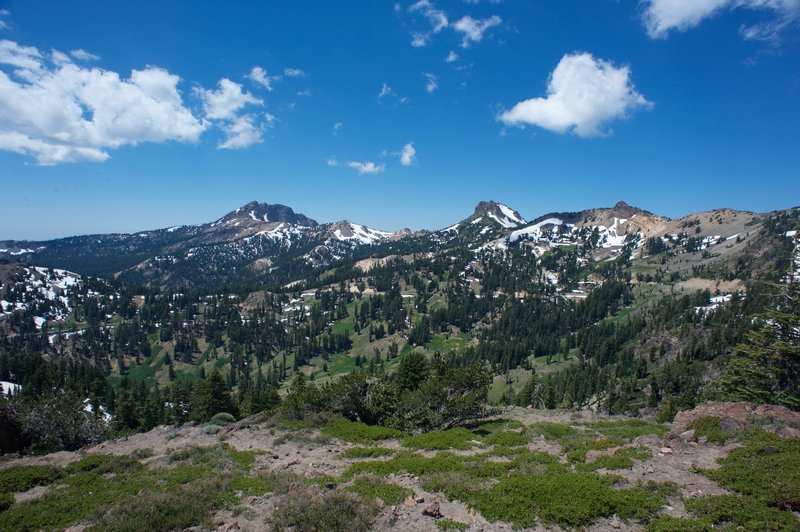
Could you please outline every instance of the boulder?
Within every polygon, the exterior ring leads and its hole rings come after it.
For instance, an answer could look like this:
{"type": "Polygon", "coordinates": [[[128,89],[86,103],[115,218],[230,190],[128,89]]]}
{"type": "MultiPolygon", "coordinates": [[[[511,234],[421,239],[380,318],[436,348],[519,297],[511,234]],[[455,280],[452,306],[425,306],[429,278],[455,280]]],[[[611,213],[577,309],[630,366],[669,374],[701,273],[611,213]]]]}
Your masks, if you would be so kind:
{"type": "Polygon", "coordinates": [[[435,518],[436,519],[443,517],[441,511],[439,502],[434,502],[426,507],[422,512],[423,515],[435,518]]]}

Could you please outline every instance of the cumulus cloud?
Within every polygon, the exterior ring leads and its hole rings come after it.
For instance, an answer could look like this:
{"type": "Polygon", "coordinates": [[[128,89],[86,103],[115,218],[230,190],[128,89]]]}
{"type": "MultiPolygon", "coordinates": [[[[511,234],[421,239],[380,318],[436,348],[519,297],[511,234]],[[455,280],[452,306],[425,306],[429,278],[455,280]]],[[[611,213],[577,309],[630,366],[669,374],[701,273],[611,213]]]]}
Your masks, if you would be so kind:
{"type": "Polygon", "coordinates": [[[502,20],[499,16],[495,15],[485,19],[474,19],[469,16],[465,16],[457,21],[453,26],[453,29],[463,34],[462,47],[467,48],[473,43],[479,42],[483,39],[484,33],[488,30],[501,24],[502,20]]]}
{"type": "Polygon", "coordinates": [[[333,130],[333,135],[337,135],[340,130],[344,127],[344,124],[341,122],[337,122],[333,125],[332,132],[333,130]]]}
{"type": "Polygon", "coordinates": [[[80,48],[66,53],[56,50],[46,52],[8,40],[0,40],[0,149],[30,156],[40,165],[52,165],[83,161],[102,162],[110,157],[110,150],[145,142],[162,143],[173,141],[185,143],[196,143],[203,133],[213,128],[219,128],[225,136],[218,148],[239,149],[261,142],[263,132],[276,119],[271,114],[252,112],[254,107],[264,105],[262,100],[243,90],[241,85],[226,78],[221,79],[215,89],[196,88],[192,93],[202,104],[193,111],[184,100],[178,87],[182,80],[179,76],[157,66],[132,71],[128,77],[97,67],[88,67],[75,61],[97,61],[99,57],[80,48]]]}
{"type": "Polygon", "coordinates": [[[501,114],[498,119],[508,126],[534,125],[558,133],[572,132],[581,137],[604,135],[603,125],[611,121],[625,116],[633,109],[652,106],[635,88],[630,78],[630,69],[626,66],[616,67],[609,62],[594,58],[591,54],[585,52],[564,55],[548,80],[546,97],[533,98],[519,102],[511,109],[501,114]]]}
{"type": "Polygon", "coordinates": [[[432,93],[438,89],[438,83],[437,78],[434,74],[430,73],[423,73],[426,80],[425,87],[427,93],[432,93]]]}
{"type": "Polygon", "coordinates": [[[226,135],[225,141],[219,144],[218,148],[225,149],[243,149],[263,141],[262,134],[264,126],[256,124],[256,117],[253,115],[242,115],[224,124],[222,128],[226,135]]]}
{"type": "Polygon", "coordinates": [[[403,146],[400,156],[400,161],[403,166],[408,166],[413,165],[416,161],[416,150],[413,145],[413,143],[409,142],[403,146]]]}
{"type": "Polygon", "coordinates": [[[234,118],[241,109],[250,104],[263,104],[262,100],[242,90],[242,85],[225,78],[218,81],[218,90],[211,90],[199,89],[198,92],[203,101],[206,118],[224,120],[234,118]]]}
{"type": "Polygon", "coordinates": [[[333,157],[331,157],[326,160],[326,164],[331,167],[337,167],[339,164],[337,159],[333,157]]]}
{"type": "Polygon", "coordinates": [[[449,63],[453,63],[459,59],[459,57],[457,53],[451,50],[445,59],[445,62],[449,63]]]}
{"type": "Polygon", "coordinates": [[[196,142],[208,125],[196,117],[185,105],[178,89],[179,77],[161,68],[153,67],[132,71],[128,78],[121,77],[118,73],[97,68],[86,68],[73,63],[61,52],[44,53],[34,48],[3,39],[0,43],[0,149],[32,156],[41,166],[80,161],[103,161],[109,158],[108,150],[144,142],[196,142]]]}
{"type": "MultiPolygon", "coordinates": [[[[262,100],[243,90],[242,85],[225,78],[219,81],[217,90],[196,89],[196,92],[203,102],[203,107],[206,119],[218,121],[227,138],[217,146],[222,149],[241,149],[262,142],[263,126],[256,125],[256,117],[252,114],[245,114],[241,112],[248,106],[260,106],[264,104],[262,100]]],[[[275,119],[271,115],[264,115],[268,123],[275,119]]]]}
{"type": "Polygon", "coordinates": [[[684,31],[696,26],[705,19],[728,9],[741,8],[769,11],[775,18],[769,21],[741,28],[741,33],[745,39],[774,40],[787,25],[800,19],[800,0],[644,0],[643,19],[648,35],[653,38],[665,38],[671,30],[684,31]]]}
{"type": "Polygon", "coordinates": [[[384,172],[385,168],[385,164],[375,164],[374,162],[370,161],[361,162],[357,161],[351,161],[347,163],[347,166],[356,170],[360,175],[369,174],[378,174],[384,172]]]}

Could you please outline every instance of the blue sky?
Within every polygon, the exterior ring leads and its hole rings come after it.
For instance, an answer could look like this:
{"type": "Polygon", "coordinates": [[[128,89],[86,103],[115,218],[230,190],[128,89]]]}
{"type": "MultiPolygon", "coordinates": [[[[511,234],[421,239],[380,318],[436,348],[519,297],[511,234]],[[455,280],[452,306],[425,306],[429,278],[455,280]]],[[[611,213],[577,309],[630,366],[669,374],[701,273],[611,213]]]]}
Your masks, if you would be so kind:
{"type": "Polygon", "coordinates": [[[467,216],[478,201],[492,199],[509,204],[530,220],[547,212],[613,205],[618,199],[670,217],[718,207],[765,211],[800,205],[800,0],[652,0],[565,0],[551,3],[516,0],[262,2],[160,1],[116,2],[0,1],[0,188],[4,195],[0,239],[37,239],[100,232],[123,232],[211,221],[251,200],[285,204],[324,223],[347,218],[379,229],[440,228],[467,216]]]}

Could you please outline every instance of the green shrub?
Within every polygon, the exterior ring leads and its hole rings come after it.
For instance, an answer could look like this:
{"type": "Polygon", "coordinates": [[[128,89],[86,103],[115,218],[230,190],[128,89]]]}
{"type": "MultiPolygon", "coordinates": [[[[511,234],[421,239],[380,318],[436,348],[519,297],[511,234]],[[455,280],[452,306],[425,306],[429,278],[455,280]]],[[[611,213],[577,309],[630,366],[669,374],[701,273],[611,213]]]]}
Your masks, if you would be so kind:
{"type": "Polygon", "coordinates": [[[14,496],[10,493],[0,493],[0,513],[2,513],[13,505],[15,500],[14,496]]]}
{"type": "Polygon", "coordinates": [[[354,443],[368,443],[376,441],[402,437],[405,434],[398,430],[375,425],[369,425],[359,422],[353,422],[341,418],[337,418],[328,422],[322,429],[323,433],[341,440],[354,443]]]}
{"type": "Polygon", "coordinates": [[[748,530],[769,531],[800,530],[800,523],[791,513],[767,506],[761,501],[752,498],[729,495],[689,498],[685,502],[688,511],[716,525],[733,525],[737,528],[748,530]]]}
{"type": "Polygon", "coordinates": [[[393,449],[378,447],[353,447],[346,450],[340,454],[344,458],[352,459],[365,458],[372,458],[391,455],[395,453],[393,449]]]}
{"type": "Polygon", "coordinates": [[[530,424],[527,429],[530,434],[534,436],[542,435],[548,440],[558,442],[560,442],[565,439],[581,433],[582,432],[568,425],[546,422],[530,424]]]}
{"type": "Polygon", "coordinates": [[[494,521],[510,521],[517,527],[535,527],[537,514],[545,523],[555,523],[562,527],[573,528],[586,526],[598,518],[616,514],[625,519],[644,519],[655,514],[666,501],[661,495],[640,487],[618,490],[611,487],[609,479],[595,474],[578,472],[572,473],[562,466],[552,466],[543,474],[512,474],[502,478],[488,490],[473,490],[471,501],[466,501],[488,519],[494,521]]]}
{"type": "Polygon", "coordinates": [[[440,450],[453,449],[466,450],[476,445],[473,441],[477,439],[476,435],[465,428],[458,427],[442,431],[437,431],[411,436],[401,440],[401,444],[406,447],[417,449],[434,450],[440,450]]]}
{"type": "Polygon", "coordinates": [[[720,460],[721,468],[711,471],[702,471],[706,475],[728,488],[760,500],[770,506],[800,512],[800,439],[781,440],[772,436],[751,443],[744,447],[733,450],[728,456],[720,460]]]}
{"type": "Polygon", "coordinates": [[[218,425],[224,425],[232,423],[236,421],[236,418],[232,414],[225,412],[221,412],[216,414],[210,419],[210,423],[218,425]]]}
{"type": "Polygon", "coordinates": [[[277,532],[292,527],[299,531],[334,531],[345,530],[355,532],[365,532],[369,529],[376,511],[375,505],[371,504],[355,493],[345,492],[336,490],[315,496],[306,493],[298,492],[286,495],[277,505],[269,521],[270,529],[277,532]]]}
{"type": "Polygon", "coordinates": [[[644,460],[648,458],[652,455],[651,451],[647,448],[628,447],[618,451],[614,454],[610,456],[599,456],[593,463],[587,464],[577,464],[579,469],[588,471],[590,470],[605,469],[610,470],[631,468],[634,464],[634,460],[644,460]]]}
{"type": "Polygon", "coordinates": [[[714,416],[706,416],[696,420],[688,427],[695,430],[695,437],[705,437],[708,441],[722,444],[729,438],[733,436],[731,433],[723,432],[721,425],[721,418],[714,416]]]}
{"type": "Polygon", "coordinates": [[[412,494],[412,491],[396,484],[385,482],[374,476],[362,476],[355,479],[354,484],[346,489],[363,496],[368,500],[379,498],[387,504],[392,505],[401,503],[406,498],[412,494]]]}
{"type": "Polygon", "coordinates": [[[68,464],[64,469],[67,473],[72,474],[83,472],[92,472],[101,475],[109,473],[119,474],[139,470],[143,467],[137,460],[130,456],[121,456],[102,454],[96,454],[87,456],[81,460],[68,464]]]}
{"type": "Polygon", "coordinates": [[[207,424],[203,429],[204,434],[210,435],[214,435],[218,433],[222,428],[220,425],[214,424],[207,424]]]}
{"type": "Polygon", "coordinates": [[[235,491],[240,491],[249,496],[260,496],[275,491],[278,482],[275,476],[269,475],[256,475],[254,476],[238,476],[233,478],[230,484],[230,488],[235,491]]]}
{"type": "Polygon", "coordinates": [[[501,419],[497,419],[481,424],[476,430],[477,433],[490,433],[500,431],[520,429],[526,427],[523,423],[517,420],[501,419]]]}
{"type": "Polygon", "coordinates": [[[217,499],[226,487],[223,479],[215,476],[180,485],[171,489],[154,491],[145,490],[132,497],[119,499],[98,519],[96,527],[99,530],[108,530],[138,532],[142,530],[181,530],[194,526],[210,526],[211,511],[217,499]]]}
{"type": "Polygon", "coordinates": [[[35,486],[42,485],[48,485],[61,476],[61,472],[57,468],[50,466],[19,466],[6,469],[0,470],[0,493],[10,493],[23,492],[35,486]]]}
{"type": "Polygon", "coordinates": [[[443,530],[459,530],[464,531],[469,529],[469,524],[461,522],[446,518],[440,519],[436,522],[438,529],[443,530]]]}

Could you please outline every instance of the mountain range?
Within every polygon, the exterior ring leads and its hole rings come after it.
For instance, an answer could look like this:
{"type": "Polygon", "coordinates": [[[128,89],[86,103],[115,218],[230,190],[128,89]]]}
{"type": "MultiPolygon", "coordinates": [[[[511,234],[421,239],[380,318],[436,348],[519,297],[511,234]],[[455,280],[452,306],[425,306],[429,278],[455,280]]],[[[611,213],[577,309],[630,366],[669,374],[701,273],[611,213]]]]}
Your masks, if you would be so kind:
{"type": "Polygon", "coordinates": [[[212,222],[158,229],[130,234],[103,234],[78,236],[42,241],[0,241],[0,258],[74,271],[82,274],[112,276],[134,284],[161,286],[214,286],[224,283],[285,283],[305,276],[317,268],[368,258],[431,252],[463,245],[475,250],[528,246],[540,254],[554,247],[570,245],[591,246],[599,258],[616,254],[627,241],[639,249],[648,238],[663,238],[685,244],[690,238],[699,251],[717,243],[735,241],[759,217],[755,213],[722,209],[693,214],[674,220],[631,206],[622,201],[609,208],[593,208],[577,212],[554,212],[545,214],[529,222],[514,208],[492,201],[480,201],[470,216],[444,229],[432,231],[382,231],[346,220],[323,224],[286,206],[252,201],[212,222]]]}

